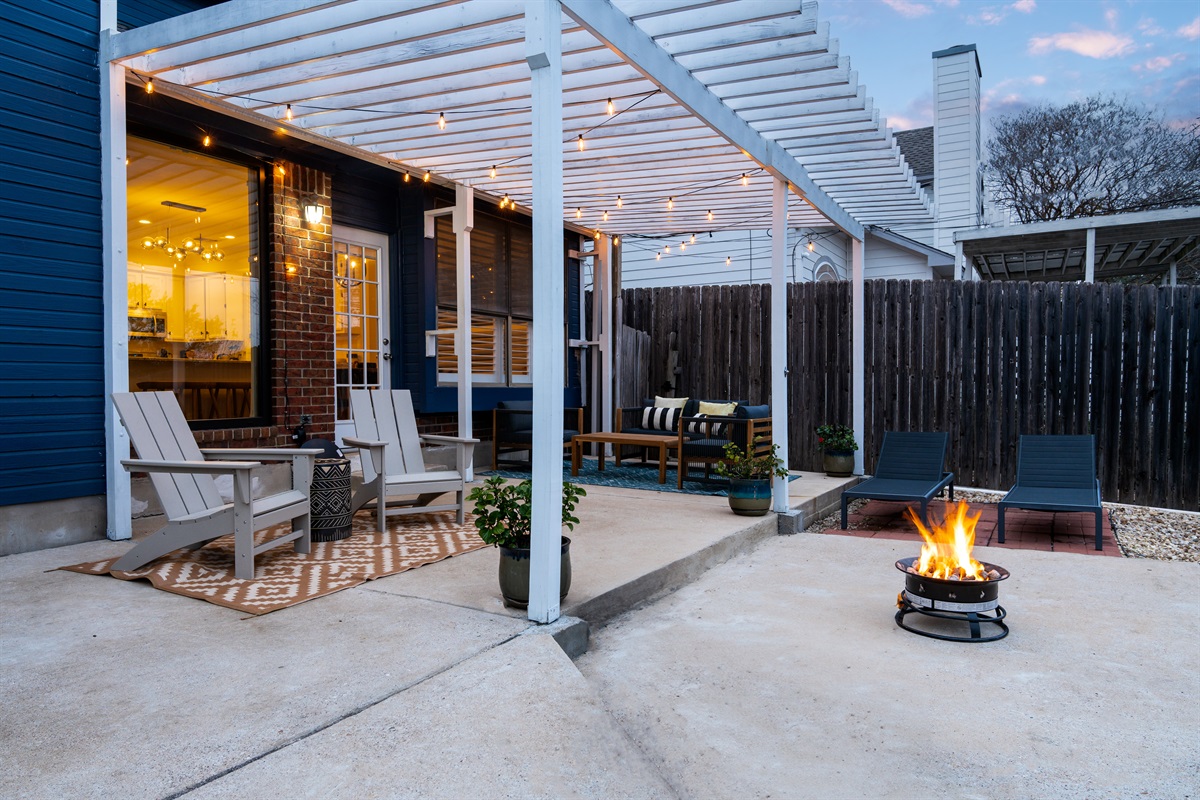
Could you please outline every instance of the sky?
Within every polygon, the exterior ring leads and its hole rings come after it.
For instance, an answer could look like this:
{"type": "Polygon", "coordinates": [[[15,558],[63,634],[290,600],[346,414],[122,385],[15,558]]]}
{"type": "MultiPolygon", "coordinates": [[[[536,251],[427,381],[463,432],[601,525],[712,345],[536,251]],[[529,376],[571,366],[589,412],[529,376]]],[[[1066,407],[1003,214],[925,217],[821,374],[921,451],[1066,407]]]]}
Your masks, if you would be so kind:
{"type": "Polygon", "coordinates": [[[865,89],[895,131],[933,125],[931,52],[962,44],[976,44],[982,71],[981,87],[985,137],[991,133],[990,118],[1042,103],[1063,104],[1100,93],[1147,106],[1176,125],[1200,119],[1200,0],[1013,0],[1004,3],[985,0],[820,0],[819,18],[830,22],[832,36],[840,41],[840,54],[849,57],[865,89]]]}

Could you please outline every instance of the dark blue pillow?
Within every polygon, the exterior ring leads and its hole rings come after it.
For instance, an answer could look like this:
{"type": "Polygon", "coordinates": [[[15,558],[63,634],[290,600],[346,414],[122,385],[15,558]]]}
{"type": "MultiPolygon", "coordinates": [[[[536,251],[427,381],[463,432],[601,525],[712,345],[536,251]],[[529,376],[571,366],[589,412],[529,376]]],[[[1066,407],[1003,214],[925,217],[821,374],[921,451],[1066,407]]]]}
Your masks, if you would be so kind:
{"type": "Polygon", "coordinates": [[[735,416],[744,419],[762,419],[770,417],[770,405],[748,406],[739,404],[735,410],[735,416]]]}

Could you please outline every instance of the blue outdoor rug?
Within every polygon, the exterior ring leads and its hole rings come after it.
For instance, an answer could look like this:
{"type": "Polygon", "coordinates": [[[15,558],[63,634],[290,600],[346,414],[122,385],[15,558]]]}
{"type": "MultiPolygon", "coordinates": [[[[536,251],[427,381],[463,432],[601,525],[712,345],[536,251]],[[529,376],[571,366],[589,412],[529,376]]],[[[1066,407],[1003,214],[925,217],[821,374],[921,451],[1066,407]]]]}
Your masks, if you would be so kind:
{"type": "MultiPolygon", "coordinates": [[[[585,458],[581,464],[578,476],[571,476],[570,461],[564,462],[563,480],[579,484],[616,487],[665,492],[700,494],[715,496],[727,496],[726,488],[720,483],[707,483],[685,479],[683,490],[677,488],[677,475],[674,468],[668,468],[665,484],[658,484],[658,468],[654,463],[643,467],[636,460],[627,460],[618,469],[609,458],[603,472],[598,471],[596,460],[585,458]]],[[[510,479],[526,479],[531,477],[531,471],[518,469],[500,469],[490,473],[510,479]]]]}

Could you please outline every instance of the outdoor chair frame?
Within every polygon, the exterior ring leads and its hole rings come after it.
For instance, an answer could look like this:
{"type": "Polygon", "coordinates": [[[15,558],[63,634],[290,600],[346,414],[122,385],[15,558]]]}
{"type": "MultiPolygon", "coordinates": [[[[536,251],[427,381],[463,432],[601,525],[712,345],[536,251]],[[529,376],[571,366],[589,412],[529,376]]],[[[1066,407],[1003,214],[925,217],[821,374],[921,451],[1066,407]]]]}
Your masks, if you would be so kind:
{"type": "Polygon", "coordinates": [[[919,502],[921,506],[921,518],[928,526],[927,507],[931,499],[948,487],[950,501],[954,499],[954,473],[944,469],[949,436],[944,432],[885,432],[874,475],[853,487],[843,491],[841,497],[841,529],[848,527],[848,501],[852,498],[865,498],[904,502],[919,502]]]}
{"type": "Polygon", "coordinates": [[[1034,510],[1091,513],[1095,514],[1095,550],[1102,550],[1103,511],[1097,470],[1095,437],[1091,435],[1021,435],[1019,442],[1017,479],[1015,484],[999,503],[997,534],[998,543],[1005,542],[1005,512],[1010,507],[1034,510]]]}

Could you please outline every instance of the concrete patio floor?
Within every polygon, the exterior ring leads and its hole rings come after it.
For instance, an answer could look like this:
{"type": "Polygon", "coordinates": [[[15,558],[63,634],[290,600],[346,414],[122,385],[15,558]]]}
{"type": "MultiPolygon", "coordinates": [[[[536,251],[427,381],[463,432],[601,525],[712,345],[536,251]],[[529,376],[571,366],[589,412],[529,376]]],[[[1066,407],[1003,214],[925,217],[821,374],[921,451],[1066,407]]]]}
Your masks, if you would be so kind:
{"type": "MultiPolygon", "coordinates": [[[[953,645],[904,633],[891,622],[895,595],[903,583],[891,562],[914,551],[907,542],[806,534],[776,537],[776,517],[744,518],[729,514],[724,498],[590,487],[571,546],[575,579],[563,611],[594,623],[592,650],[573,663],[542,629],[500,604],[495,582],[496,554],[490,547],[257,618],[153,589],[149,584],[44,570],[123,552],[127,543],[97,542],[0,558],[0,687],[5,705],[0,720],[0,797],[785,797],[1053,797],[1194,796],[1200,783],[1198,565],[990,548],[979,553],[1014,572],[1001,591],[1014,633],[997,644],[953,645]]],[[[841,484],[818,475],[791,483],[792,505],[827,506],[841,484]]]]}

